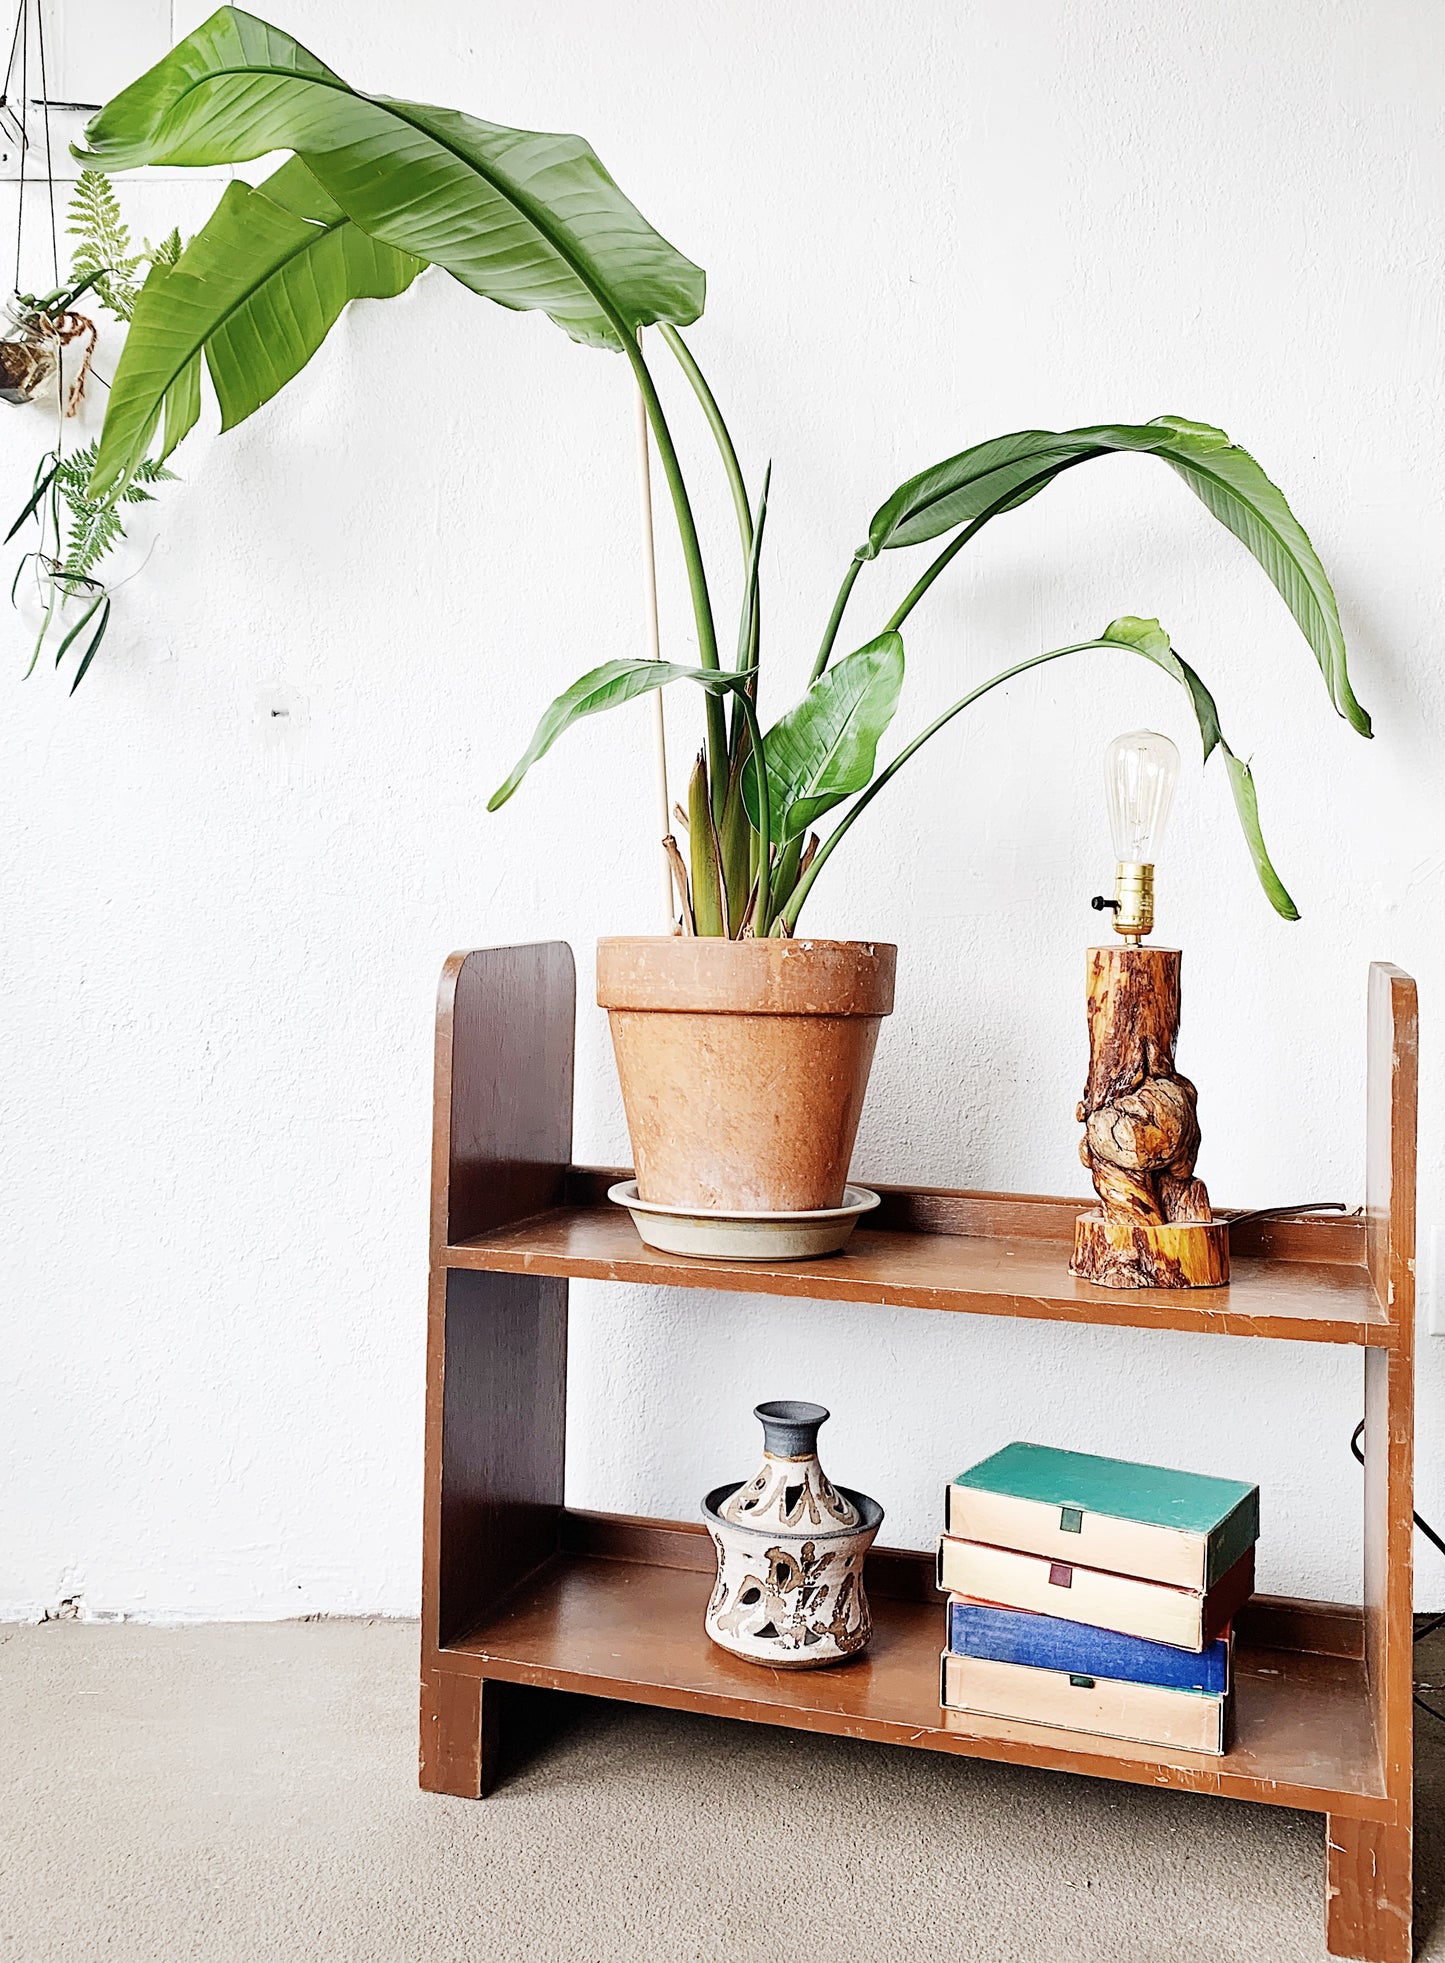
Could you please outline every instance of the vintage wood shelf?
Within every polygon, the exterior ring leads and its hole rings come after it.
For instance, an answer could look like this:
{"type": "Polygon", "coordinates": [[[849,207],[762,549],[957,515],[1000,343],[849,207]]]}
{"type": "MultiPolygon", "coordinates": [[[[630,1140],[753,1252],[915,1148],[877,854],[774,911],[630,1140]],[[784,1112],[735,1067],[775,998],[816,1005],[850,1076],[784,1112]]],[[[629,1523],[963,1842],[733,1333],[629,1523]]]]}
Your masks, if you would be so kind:
{"type": "Polygon", "coordinates": [[[1355,1218],[1243,1223],[1234,1235],[1232,1284],[1220,1290],[1132,1291],[1097,1288],[1066,1273],[1078,1200],[895,1188],[843,1253],[803,1264],[694,1261],[647,1250],[604,1192],[624,1172],[571,1165],[574,964],[563,943],[455,955],[443,974],[437,1038],[429,1330],[420,1782],[428,1790],[479,1797],[494,1778],[505,1708],[526,1722],[511,1686],[543,1687],[1320,1811],[1327,1816],[1327,1923],[1330,1952],[1376,1963],[1409,1963],[1411,1876],[1411,1591],[1416,1009],[1414,982],[1380,963],[1369,974],[1366,1205],[1355,1218]],[[568,1277],[1360,1346],[1363,1354],[1367,1449],[1362,1606],[1256,1598],[1239,1624],[1236,1742],[1223,1759],[945,1713],[937,1701],[944,1618],[928,1555],[875,1549],[868,1570],[877,1633],[862,1660],[830,1670],[769,1673],[727,1656],[702,1631],[713,1553],[701,1526],[568,1510],[563,1503],[568,1277]]]}

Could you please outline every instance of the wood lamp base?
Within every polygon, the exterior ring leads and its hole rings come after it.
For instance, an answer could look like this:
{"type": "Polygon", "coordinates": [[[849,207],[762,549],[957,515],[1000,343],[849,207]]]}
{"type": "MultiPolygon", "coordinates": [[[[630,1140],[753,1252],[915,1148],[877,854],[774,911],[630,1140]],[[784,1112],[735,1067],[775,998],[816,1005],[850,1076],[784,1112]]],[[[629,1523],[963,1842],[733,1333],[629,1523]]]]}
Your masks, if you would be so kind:
{"type": "Polygon", "coordinates": [[[1118,945],[1089,949],[1086,992],[1091,1066],[1076,1116],[1086,1129],[1079,1153],[1091,1176],[1100,1204],[1077,1218],[1071,1274],[1106,1287],[1172,1289],[1222,1286],[1229,1280],[1228,1226],[1214,1218],[1206,1188],[1193,1172],[1200,1142],[1194,1085],[1179,1073],[1173,1060],[1180,1019],[1180,952],[1172,949],[1118,945]]]}
{"type": "Polygon", "coordinates": [[[1229,1282],[1228,1222],[1219,1220],[1155,1224],[1106,1213],[1101,1208],[1077,1216],[1071,1274],[1101,1285],[1120,1288],[1183,1288],[1223,1286],[1229,1282]]]}

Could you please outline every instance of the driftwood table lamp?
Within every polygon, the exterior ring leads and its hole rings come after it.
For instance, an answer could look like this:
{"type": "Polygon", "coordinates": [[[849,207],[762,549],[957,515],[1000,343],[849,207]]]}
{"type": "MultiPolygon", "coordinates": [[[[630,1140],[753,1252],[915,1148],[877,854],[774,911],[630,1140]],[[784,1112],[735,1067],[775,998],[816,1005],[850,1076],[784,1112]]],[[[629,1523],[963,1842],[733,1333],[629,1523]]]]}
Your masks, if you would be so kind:
{"type": "Polygon", "coordinates": [[[1174,1053],[1180,1017],[1180,950],[1142,945],[1153,926],[1154,854],[1171,806],[1180,761],[1174,744],[1162,734],[1140,731],[1116,738],[1106,754],[1106,781],[1117,866],[1114,898],[1094,900],[1095,909],[1111,909],[1118,944],[1088,950],[1087,999],[1090,1059],[1087,1083],[1076,1115],[1086,1128],[1080,1151],[1101,1203],[1077,1219],[1071,1273],[1112,1288],[1217,1286],[1228,1280],[1228,1225],[1213,1218],[1205,1185],[1193,1175],[1200,1142],[1195,1086],[1176,1072],[1174,1053]]]}

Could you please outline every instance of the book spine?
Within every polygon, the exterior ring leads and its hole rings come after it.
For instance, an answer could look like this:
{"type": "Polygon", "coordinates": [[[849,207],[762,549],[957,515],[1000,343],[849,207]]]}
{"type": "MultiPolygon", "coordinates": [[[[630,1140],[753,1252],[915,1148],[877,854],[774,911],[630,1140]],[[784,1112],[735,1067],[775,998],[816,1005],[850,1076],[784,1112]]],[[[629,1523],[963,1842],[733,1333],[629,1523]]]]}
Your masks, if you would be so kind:
{"type": "Polygon", "coordinates": [[[1216,1641],[1200,1654],[1126,1635],[1095,1625],[1076,1623],[1042,1613],[999,1608],[955,1597],[949,1605],[950,1649],[956,1654],[1169,1688],[1222,1695],[1229,1689],[1230,1644],[1227,1638],[1216,1641]]]}
{"type": "Polygon", "coordinates": [[[1205,1586],[1210,1589],[1217,1585],[1259,1539],[1259,1489],[1254,1487],[1209,1537],[1205,1586]]]}
{"type": "Polygon", "coordinates": [[[1230,1698],[1048,1671],[945,1653],[942,1663],[944,1708],[1008,1722],[1042,1725],[1069,1732],[1117,1738],[1164,1750],[1186,1750],[1217,1756],[1226,1751],[1230,1698]]]}
{"type": "Polygon", "coordinates": [[[946,1532],[956,1537],[1009,1547],[1051,1559],[1127,1575],[1164,1585],[1203,1590],[1211,1551],[1205,1535],[1118,1518],[1076,1507],[1018,1498],[956,1483],[949,1489],[946,1532]]]}
{"type": "MultiPolygon", "coordinates": [[[[939,1575],[945,1591],[1009,1609],[1026,1610],[1198,1652],[1205,1647],[1204,1617],[1205,1597],[1193,1591],[1050,1560],[1014,1550],[945,1536],[941,1543],[939,1575]]],[[[1229,1618],[1221,1614],[1218,1627],[1229,1618]]]]}

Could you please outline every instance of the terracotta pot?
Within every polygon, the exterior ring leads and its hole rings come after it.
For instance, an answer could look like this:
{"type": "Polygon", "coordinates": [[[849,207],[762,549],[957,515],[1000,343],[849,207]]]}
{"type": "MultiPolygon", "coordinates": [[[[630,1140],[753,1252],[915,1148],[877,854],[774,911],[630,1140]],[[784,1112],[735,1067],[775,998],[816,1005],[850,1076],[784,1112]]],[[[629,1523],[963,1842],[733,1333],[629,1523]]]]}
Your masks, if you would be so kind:
{"type": "Polygon", "coordinates": [[[833,1208],[841,1204],[881,1019],[892,1011],[896,947],[885,944],[774,939],[735,942],[704,937],[608,938],[598,943],[597,1002],[607,1009],[641,1198],[670,1206],[775,1211],[833,1208]]]}

